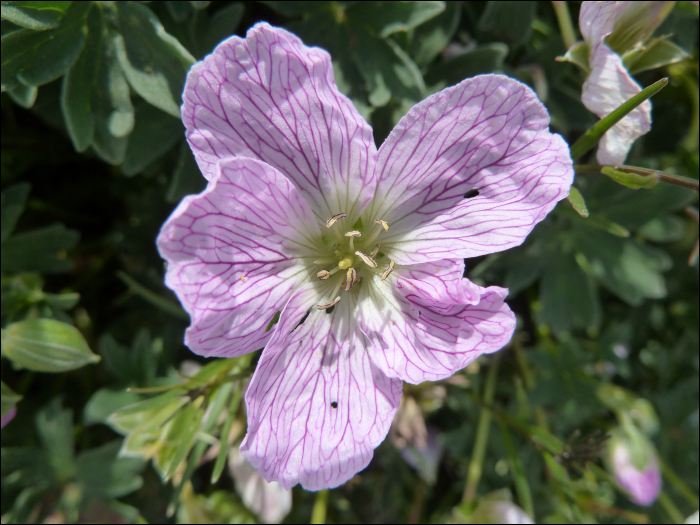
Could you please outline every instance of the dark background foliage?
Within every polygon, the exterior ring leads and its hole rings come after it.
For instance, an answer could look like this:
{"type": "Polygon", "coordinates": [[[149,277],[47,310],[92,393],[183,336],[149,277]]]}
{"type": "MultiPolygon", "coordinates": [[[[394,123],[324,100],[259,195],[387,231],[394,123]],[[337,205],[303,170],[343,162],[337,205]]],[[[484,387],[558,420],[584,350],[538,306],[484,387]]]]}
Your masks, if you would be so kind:
{"type": "MultiPolygon", "coordinates": [[[[187,68],[231,34],[242,35],[259,20],[283,27],[332,53],[337,83],[373,126],[378,147],[407,109],[430,94],[479,73],[501,72],[530,84],[551,112],[552,128],[571,143],[598,120],[579,101],[584,76],[574,64],[554,60],[567,52],[550,2],[2,2],[2,242],[3,414],[21,395],[16,416],[2,432],[2,522],[82,521],[125,522],[147,521],[250,522],[259,519],[242,502],[223,463],[228,447],[236,447],[246,426],[239,380],[249,376],[257,359],[202,361],[181,343],[189,319],[163,282],[164,265],[153,244],[160,227],[182,196],[202,190],[205,185],[186,142],[178,111],[187,68]],[[64,322],[43,326],[53,338],[64,338],[74,353],[37,366],[8,341],[36,318],[64,322]],[[182,400],[167,432],[136,425],[140,413],[153,418],[174,400],[182,400]],[[183,360],[208,365],[188,380],[183,360]],[[148,398],[147,404],[110,417],[117,410],[148,398]]],[[[487,356],[446,382],[405,388],[404,409],[410,430],[395,427],[368,467],[345,485],[320,496],[295,487],[288,522],[304,522],[325,509],[327,522],[460,522],[474,510],[474,498],[460,507],[470,464],[482,464],[477,493],[480,499],[503,488],[538,521],[671,522],[698,510],[698,268],[686,262],[698,237],[696,192],[662,182],[650,190],[630,190],[597,173],[578,174],[574,183],[585,198],[591,216],[583,219],[566,200],[515,250],[467,261],[467,276],[481,284],[506,286],[519,322],[514,341],[495,358],[487,356]],[[603,435],[627,418],[650,434],[664,465],[664,496],[649,509],[630,504],[605,472],[603,435]],[[413,446],[424,423],[440,444],[438,455],[415,468],[406,463],[399,446],[413,446]],[[481,454],[476,446],[477,428],[490,430],[481,454]],[[626,389],[618,404],[606,395],[612,385],[626,389]],[[482,391],[490,370],[496,384],[492,398],[482,391]],[[485,404],[492,406],[493,421],[482,424],[485,404]]],[[[693,57],[635,75],[642,87],[668,76],[670,85],[653,98],[653,130],[636,142],[626,163],[698,178],[698,8],[689,2],[679,2],[655,34],[668,36],[693,57]]],[[[568,2],[575,26],[580,3],[568,2]]]]}

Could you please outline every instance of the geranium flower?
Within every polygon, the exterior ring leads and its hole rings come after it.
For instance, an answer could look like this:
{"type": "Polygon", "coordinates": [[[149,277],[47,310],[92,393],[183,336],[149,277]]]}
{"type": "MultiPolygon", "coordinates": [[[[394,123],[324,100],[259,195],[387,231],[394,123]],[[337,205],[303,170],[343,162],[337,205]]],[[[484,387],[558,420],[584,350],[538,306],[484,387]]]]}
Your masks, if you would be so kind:
{"type": "MultiPolygon", "coordinates": [[[[641,88],[628,72],[618,51],[622,53],[633,48],[650,35],[663,18],[672,4],[667,2],[583,1],[580,12],[579,25],[583,38],[588,45],[590,73],[583,86],[582,101],[586,108],[601,118],[606,116],[630,98],[640,92],[641,88]]],[[[634,141],[649,131],[651,126],[651,104],[647,99],[605,133],[598,145],[597,159],[600,164],[622,165],[634,141]]]]}
{"type": "Polygon", "coordinates": [[[567,194],[574,174],[568,148],[561,136],[550,134],[548,113],[529,88],[507,76],[481,75],[433,95],[410,109],[377,152],[370,127],[336,86],[330,56],[323,49],[306,47],[295,35],[263,23],[253,27],[244,39],[234,36],[221,43],[210,56],[192,67],[186,83],[182,113],[190,145],[209,186],[202,194],[186,197],[163,226],[157,245],[168,264],[166,280],[193,319],[184,341],[200,355],[232,358],[265,347],[246,394],[249,432],[240,446],[243,454],[267,481],[278,481],[287,489],[298,483],[310,490],[339,486],[368,465],[374,450],[385,438],[401,397],[402,381],[415,383],[446,378],[484,353],[496,352],[510,340],[516,320],[503,300],[508,291],[498,287],[483,288],[463,278],[464,259],[518,246],[532,229],[567,194]]]}
{"type": "Polygon", "coordinates": [[[629,428],[625,430],[619,429],[613,431],[608,448],[609,456],[608,460],[618,484],[629,493],[631,501],[641,506],[650,506],[657,498],[661,490],[662,482],[658,459],[653,445],[638,431],[629,428]]]}

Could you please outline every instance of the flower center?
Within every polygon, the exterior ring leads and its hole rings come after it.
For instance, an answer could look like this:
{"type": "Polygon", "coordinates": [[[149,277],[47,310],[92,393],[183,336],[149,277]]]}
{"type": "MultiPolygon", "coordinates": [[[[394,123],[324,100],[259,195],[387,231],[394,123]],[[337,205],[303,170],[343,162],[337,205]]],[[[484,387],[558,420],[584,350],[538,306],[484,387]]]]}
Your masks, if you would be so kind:
{"type": "Polygon", "coordinates": [[[380,254],[380,244],[376,241],[381,234],[388,231],[389,225],[385,221],[378,219],[369,227],[367,233],[363,232],[363,227],[360,221],[351,229],[344,232],[340,227],[341,222],[348,217],[345,213],[340,213],[333,216],[326,222],[326,227],[334,234],[328,244],[333,255],[327,259],[313,261],[321,267],[316,275],[320,280],[334,279],[335,284],[326,304],[318,305],[317,309],[322,310],[329,309],[341,300],[341,291],[349,291],[362,280],[362,275],[370,273],[381,274],[381,281],[386,280],[392,272],[395,264],[393,260],[389,260],[389,266],[382,271],[378,267],[377,259],[380,254]],[[335,266],[329,269],[335,261],[335,266]]]}

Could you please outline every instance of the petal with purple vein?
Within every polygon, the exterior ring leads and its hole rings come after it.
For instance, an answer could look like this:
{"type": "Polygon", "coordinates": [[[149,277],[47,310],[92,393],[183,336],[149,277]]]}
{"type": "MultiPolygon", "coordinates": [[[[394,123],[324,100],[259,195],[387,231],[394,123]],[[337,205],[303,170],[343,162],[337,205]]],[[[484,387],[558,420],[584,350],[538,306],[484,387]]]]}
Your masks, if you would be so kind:
{"type": "Polygon", "coordinates": [[[245,39],[234,36],[223,42],[204,60],[194,65],[188,75],[183,97],[182,113],[189,142],[204,176],[210,178],[219,159],[237,156],[243,156],[261,159],[283,172],[304,195],[322,221],[340,212],[347,213],[353,223],[370,200],[375,186],[374,169],[376,150],[371,129],[349,99],[339,92],[335,83],[330,55],[323,49],[305,46],[299,38],[285,30],[260,23],[249,30],[245,39]]]}
{"type": "Polygon", "coordinates": [[[384,219],[390,224],[390,230],[380,238],[383,247],[398,264],[412,264],[448,258],[455,259],[493,253],[521,244],[527,235],[568,192],[573,178],[573,166],[566,143],[560,136],[549,132],[549,115],[530,88],[510,78],[498,75],[482,75],[467,80],[433,95],[416,105],[401,120],[381,147],[378,156],[376,198],[364,215],[365,220],[384,219]],[[479,191],[475,197],[467,198],[473,190],[479,191]]]}
{"type": "Polygon", "coordinates": [[[240,158],[221,161],[206,190],[202,194],[186,197],[163,226],[157,242],[162,257],[168,261],[166,284],[175,292],[193,320],[186,333],[186,344],[196,353],[207,356],[234,357],[262,348],[273,332],[267,327],[277,311],[281,311],[296,287],[311,278],[306,262],[320,254],[315,243],[320,236],[318,226],[308,205],[289,180],[272,167],[254,159],[240,158]]]}

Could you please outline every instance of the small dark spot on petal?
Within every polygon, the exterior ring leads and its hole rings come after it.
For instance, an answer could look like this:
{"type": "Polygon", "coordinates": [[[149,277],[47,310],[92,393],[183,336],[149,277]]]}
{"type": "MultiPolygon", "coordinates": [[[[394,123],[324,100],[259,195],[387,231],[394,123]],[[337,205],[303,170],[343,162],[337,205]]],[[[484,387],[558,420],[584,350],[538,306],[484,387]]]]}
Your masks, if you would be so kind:
{"type": "Polygon", "coordinates": [[[339,404],[335,401],[331,402],[331,404],[332,408],[336,409],[338,405],[339,404]]]}
{"type": "Polygon", "coordinates": [[[469,199],[475,197],[479,195],[479,190],[477,189],[472,189],[465,193],[464,196],[465,199],[469,199]]]}

